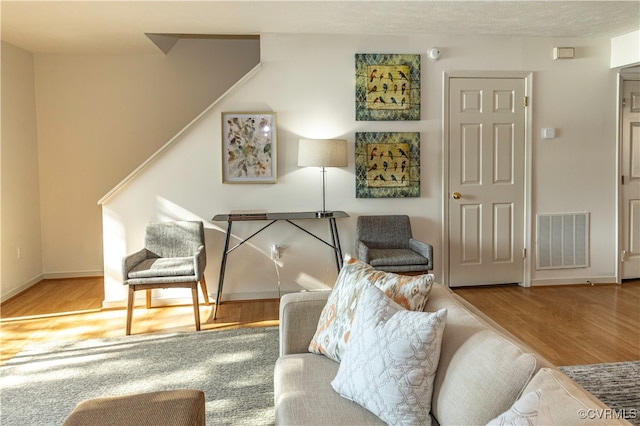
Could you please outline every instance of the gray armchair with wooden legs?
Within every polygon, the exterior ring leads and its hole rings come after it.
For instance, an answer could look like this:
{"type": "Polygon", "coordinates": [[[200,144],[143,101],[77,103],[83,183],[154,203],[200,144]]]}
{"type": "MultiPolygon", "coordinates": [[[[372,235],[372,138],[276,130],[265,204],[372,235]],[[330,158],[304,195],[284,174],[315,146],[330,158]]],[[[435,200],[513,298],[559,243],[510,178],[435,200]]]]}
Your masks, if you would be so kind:
{"type": "Polygon", "coordinates": [[[200,330],[200,319],[197,284],[201,285],[206,304],[210,305],[204,275],[206,263],[206,253],[203,221],[180,221],[178,222],[169,222],[149,223],[146,228],[145,241],[145,247],[137,252],[125,257],[122,262],[124,284],[129,286],[127,310],[126,335],[131,335],[131,326],[134,304],[134,293],[138,290],[146,290],[146,307],[151,308],[151,290],[161,288],[191,288],[193,301],[196,330],[200,330]]]}
{"type": "Polygon", "coordinates": [[[403,215],[380,215],[378,216],[361,216],[357,217],[356,242],[356,251],[358,259],[371,265],[376,269],[389,272],[404,273],[426,273],[433,269],[433,248],[430,244],[413,239],[409,216],[403,215]]]}

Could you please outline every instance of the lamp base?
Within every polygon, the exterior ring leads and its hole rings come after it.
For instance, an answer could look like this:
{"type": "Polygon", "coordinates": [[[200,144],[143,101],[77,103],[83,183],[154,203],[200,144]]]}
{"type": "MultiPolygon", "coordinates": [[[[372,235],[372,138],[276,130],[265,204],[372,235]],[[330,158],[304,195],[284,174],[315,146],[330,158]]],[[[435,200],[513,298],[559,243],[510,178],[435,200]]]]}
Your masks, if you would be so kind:
{"type": "Polygon", "coordinates": [[[333,216],[333,212],[331,211],[316,211],[316,213],[315,213],[317,218],[322,218],[331,217],[333,216]]]}

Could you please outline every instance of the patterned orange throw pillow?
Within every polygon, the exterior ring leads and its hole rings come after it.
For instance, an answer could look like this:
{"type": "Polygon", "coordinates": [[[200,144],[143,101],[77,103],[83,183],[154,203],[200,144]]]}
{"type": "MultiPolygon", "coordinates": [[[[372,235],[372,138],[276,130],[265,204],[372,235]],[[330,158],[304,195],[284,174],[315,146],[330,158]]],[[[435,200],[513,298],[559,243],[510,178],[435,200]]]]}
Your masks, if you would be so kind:
{"type": "Polygon", "coordinates": [[[323,354],[336,362],[340,362],[351,331],[351,326],[359,299],[366,283],[371,283],[384,292],[388,297],[408,310],[417,311],[422,311],[427,302],[434,278],[433,274],[427,274],[416,276],[406,276],[388,272],[378,271],[371,266],[354,258],[347,254],[333,289],[321,314],[315,334],[309,345],[309,352],[323,354]]]}

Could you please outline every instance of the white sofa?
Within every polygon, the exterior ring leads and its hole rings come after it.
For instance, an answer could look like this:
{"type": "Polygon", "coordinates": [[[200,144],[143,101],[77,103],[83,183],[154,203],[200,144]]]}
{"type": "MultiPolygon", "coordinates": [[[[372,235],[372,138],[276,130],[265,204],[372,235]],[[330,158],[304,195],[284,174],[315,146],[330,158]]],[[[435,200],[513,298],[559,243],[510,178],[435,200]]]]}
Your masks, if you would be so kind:
{"type": "MultiPolygon", "coordinates": [[[[447,313],[439,363],[434,381],[431,409],[432,424],[447,425],[483,425],[510,408],[520,396],[538,390],[543,403],[547,406],[555,424],[566,425],[594,424],[631,425],[627,421],[620,419],[602,418],[611,416],[605,405],[578,385],[541,356],[511,335],[445,286],[434,284],[424,311],[433,312],[446,307],[447,313]]],[[[280,308],[280,355],[275,367],[274,387],[275,409],[275,421],[277,425],[379,425],[385,423],[369,411],[335,392],[330,383],[336,375],[339,364],[323,355],[308,353],[308,346],[315,333],[319,318],[330,292],[290,293],[282,297],[280,308]]]]}

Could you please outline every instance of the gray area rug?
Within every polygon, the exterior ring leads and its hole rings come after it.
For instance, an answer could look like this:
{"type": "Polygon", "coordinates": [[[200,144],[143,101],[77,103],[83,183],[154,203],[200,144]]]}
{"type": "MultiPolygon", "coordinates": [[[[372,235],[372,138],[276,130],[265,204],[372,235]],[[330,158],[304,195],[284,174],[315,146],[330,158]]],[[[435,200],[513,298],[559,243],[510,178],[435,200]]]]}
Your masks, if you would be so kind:
{"type": "Polygon", "coordinates": [[[230,330],[142,335],[68,342],[48,342],[31,345],[0,368],[0,424],[4,426],[15,425],[60,425],[78,402],[89,398],[185,388],[200,389],[205,392],[207,425],[270,425],[274,423],[273,388],[273,371],[278,352],[278,327],[230,330]]]}
{"type": "Polygon", "coordinates": [[[633,424],[640,426],[640,361],[570,366],[559,367],[561,370],[584,388],[633,424]]]}

